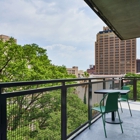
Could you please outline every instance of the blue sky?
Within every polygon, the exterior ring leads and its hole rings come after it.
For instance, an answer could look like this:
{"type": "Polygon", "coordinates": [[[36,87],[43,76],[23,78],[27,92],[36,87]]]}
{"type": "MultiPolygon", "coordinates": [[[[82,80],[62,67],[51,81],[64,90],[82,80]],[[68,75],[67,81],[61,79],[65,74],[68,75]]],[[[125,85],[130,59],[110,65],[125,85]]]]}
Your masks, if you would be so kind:
{"type": "MultiPolygon", "coordinates": [[[[83,0],[0,0],[0,6],[1,4],[0,13],[0,34],[11,36],[17,39],[17,43],[21,45],[35,43],[44,48],[47,49],[47,54],[52,63],[56,65],[64,65],[69,68],[73,66],[78,66],[80,70],[86,70],[91,64],[95,64],[94,56],[95,58],[94,46],[96,38],[96,34],[106,25],[88,6],[83,0]]],[[[140,39],[137,39],[137,58],[140,58],[140,39]]]]}

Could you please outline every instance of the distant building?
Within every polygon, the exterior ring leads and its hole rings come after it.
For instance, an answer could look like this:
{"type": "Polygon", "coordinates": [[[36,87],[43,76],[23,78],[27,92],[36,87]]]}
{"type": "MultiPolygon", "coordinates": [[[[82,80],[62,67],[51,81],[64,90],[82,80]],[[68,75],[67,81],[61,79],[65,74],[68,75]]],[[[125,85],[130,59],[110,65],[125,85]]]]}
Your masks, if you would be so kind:
{"type": "Polygon", "coordinates": [[[95,74],[95,65],[90,65],[90,67],[91,68],[87,69],[87,74],[88,72],[91,76],[91,74],[95,74]]]}
{"type": "Polygon", "coordinates": [[[78,67],[76,66],[71,67],[73,68],[67,68],[67,72],[70,74],[72,74],[76,76],[77,77],[82,77],[82,74],[84,74],[84,71],[82,70],[78,70],[78,67]]]}
{"type": "Polygon", "coordinates": [[[136,59],[136,73],[140,73],[140,59],[136,59]]]}
{"type": "Polygon", "coordinates": [[[81,76],[85,73],[84,72],[83,70],[78,70],[78,76],[79,78],[84,76],[81,76]]]}
{"type": "Polygon", "coordinates": [[[67,68],[67,72],[70,74],[76,75],[77,78],[78,76],[78,67],[76,66],[71,67],[73,68],[67,68]]]}
{"type": "MultiPolygon", "coordinates": [[[[0,41],[1,39],[5,42],[8,41],[11,37],[4,35],[0,35],[0,41]]],[[[17,39],[13,39],[15,40],[15,43],[17,43],[17,39]]]]}
{"type": "Polygon", "coordinates": [[[99,31],[99,32],[96,37],[95,48],[95,68],[96,74],[103,75],[116,75],[125,74],[130,72],[132,73],[136,73],[136,39],[122,40],[121,40],[114,34],[112,30],[111,30],[107,27],[103,27],[103,31],[99,31]]]}

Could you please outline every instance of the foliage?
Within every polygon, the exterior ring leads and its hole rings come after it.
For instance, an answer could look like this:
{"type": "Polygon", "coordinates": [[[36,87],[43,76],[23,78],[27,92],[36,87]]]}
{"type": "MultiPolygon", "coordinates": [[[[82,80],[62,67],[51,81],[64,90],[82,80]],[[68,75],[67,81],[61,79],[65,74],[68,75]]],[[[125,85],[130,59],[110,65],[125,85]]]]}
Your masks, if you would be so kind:
{"type": "Polygon", "coordinates": [[[130,73],[128,73],[124,76],[127,77],[140,77],[140,74],[130,73]]]}
{"type": "MultiPolygon", "coordinates": [[[[35,140],[42,140],[46,139],[51,140],[56,140],[61,139],[60,137],[61,131],[60,127],[61,125],[60,121],[61,117],[61,107],[60,103],[61,99],[60,94],[61,96],[60,91],[52,91],[54,92],[44,93],[42,97],[38,98],[31,107],[27,109],[27,107],[26,102],[22,102],[26,104],[23,104],[24,107],[20,108],[21,104],[20,105],[16,104],[17,105],[10,104],[8,110],[8,137],[11,138],[15,138],[20,140],[24,139],[35,140]]],[[[67,122],[67,130],[68,134],[73,131],[77,128],[83,123],[87,121],[88,116],[87,110],[87,106],[84,105],[77,95],[78,94],[73,94],[73,92],[69,91],[67,95],[67,117],[68,121],[67,122]]],[[[25,98],[24,100],[28,99],[26,98],[28,97],[23,96],[20,98],[25,98]]],[[[29,103],[29,99],[31,98],[28,98],[29,103]]]]}
{"type": "MultiPolygon", "coordinates": [[[[127,86],[131,87],[130,88],[130,93],[128,94],[129,98],[129,99],[133,100],[133,80],[129,80],[131,81],[127,83],[127,86]]],[[[140,100],[140,82],[138,79],[137,82],[137,99],[140,100]]],[[[127,77],[135,77],[139,78],[140,76],[140,74],[130,73],[128,73],[124,76],[127,77]]]]}
{"type": "Polygon", "coordinates": [[[67,108],[68,109],[67,113],[68,125],[67,123],[68,127],[68,131],[67,129],[68,134],[73,131],[84,123],[88,120],[88,111],[87,113],[88,109],[87,106],[84,104],[83,103],[81,99],[78,99],[80,98],[76,95],[78,94],[73,94],[69,93],[67,99],[68,99],[67,108]]]}
{"type": "Polygon", "coordinates": [[[17,45],[13,39],[11,38],[10,40],[6,42],[0,41],[0,53],[1,57],[0,70],[0,78],[2,82],[19,81],[39,80],[51,79],[68,78],[73,77],[73,76],[68,74],[65,66],[56,66],[50,63],[51,62],[48,58],[47,53],[46,55],[46,50],[42,48],[35,44],[28,44],[23,46],[17,45]]]}
{"type": "MultiPolygon", "coordinates": [[[[56,91],[45,92],[23,96],[13,97],[7,99],[7,123],[8,139],[26,140],[59,140],[61,132],[60,127],[61,121],[61,94],[60,90],[54,90],[56,91]]],[[[43,80],[50,79],[75,78],[75,76],[68,74],[65,66],[56,66],[52,64],[50,59],[49,61],[47,54],[47,50],[44,49],[35,44],[29,44],[22,46],[16,44],[13,38],[8,41],[4,42],[0,39],[0,53],[1,57],[0,70],[0,82],[25,81],[43,80]]],[[[87,106],[83,104],[76,94],[74,94],[74,89],[69,89],[67,95],[67,109],[68,111],[67,116],[68,120],[67,125],[68,133],[74,130],[87,120],[87,106]]],[[[50,86],[49,83],[48,85],[44,85],[28,86],[5,89],[4,88],[3,92],[7,92],[18,90],[26,90],[39,87],[46,86],[50,86]]],[[[55,83],[52,85],[51,86],[55,85],[55,83]]]]}

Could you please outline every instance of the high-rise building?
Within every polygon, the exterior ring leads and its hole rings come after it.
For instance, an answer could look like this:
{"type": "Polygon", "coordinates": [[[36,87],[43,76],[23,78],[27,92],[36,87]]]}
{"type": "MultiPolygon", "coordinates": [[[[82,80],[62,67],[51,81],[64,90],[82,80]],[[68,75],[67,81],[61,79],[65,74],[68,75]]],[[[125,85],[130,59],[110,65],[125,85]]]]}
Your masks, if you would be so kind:
{"type": "MultiPolygon", "coordinates": [[[[8,39],[12,38],[6,35],[0,35],[0,40],[1,38],[4,42],[10,40],[8,39]]],[[[16,44],[17,42],[16,38],[15,40],[14,38],[15,42],[16,44]]]]}
{"type": "Polygon", "coordinates": [[[105,75],[116,75],[125,74],[129,72],[134,73],[136,73],[136,39],[122,40],[121,40],[114,34],[112,30],[111,30],[107,27],[103,27],[103,31],[101,31],[97,34],[96,38],[95,47],[95,70],[96,74],[105,75]]]}

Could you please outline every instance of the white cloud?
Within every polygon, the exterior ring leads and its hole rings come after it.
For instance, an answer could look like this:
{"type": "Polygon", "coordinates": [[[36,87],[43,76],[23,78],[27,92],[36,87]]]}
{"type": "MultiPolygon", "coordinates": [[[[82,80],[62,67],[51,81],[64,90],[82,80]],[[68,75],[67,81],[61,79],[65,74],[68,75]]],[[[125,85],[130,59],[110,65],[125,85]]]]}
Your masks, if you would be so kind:
{"type": "Polygon", "coordinates": [[[31,38],[40,38],[40,36],[47,39],[47,40],[52,42],[54,41],[57,43],[69,41],[70,42],[78,42],[89,41],[93,39],[95,30],[98,26],[103,24],[99,18],[94,19],[85,14],[85,8],[89,8],[84,1],[78,0],[72,2],[69,0],[64,1],[60,0],[45,1],[41,0],[35,0],[37,1],[29,0],[20,0],[18,1],[6,0],[6,2],[1,0],[0,5],[4,6],[0,9],[0,13],[2,13],[3,18],[1,18],[2,22],[1,21],[0,26],[4,28],[0,28],[2,33],[10,34],[17,38],[19,37],[26,38],[24,37],[31,38]]]}
{"type": "MultiPolygon", "coordinates": [[[[53,64],[61,65],[65,65],[71,67],[75,65],[84,70],[88,68],[90,64],[94,64],[94,43],[96,39],[96,35],[105,25],[97,15],[95,15],[93,11],[87,5],[83,0],[73,0],[75,1],[67,0],[0,0],[0,6],[1,4],[0,13],[1,20],[0,23],[0,34],[3,34],[11,36],[17,39],[17,42],[22,45],[25,44],[37,43],[40,47],[45,46],[44,48],[47,48],[48,52],[49,59],[51,59],[53,64]]],[[[138,49],[137,54],[139,54],[138,51],[140,52],[138,49]]]]}
{"type": "Polygon", "coordinates": [[[67,67],[78,66],[80,70],[85,70],[90,67],[89,66],[89,65],[94,63],[94,50],[93,48],[84,50],[79,48],[79,49],[73,46],[67,46],[60,44],[55,44],[55,45],[43,47],[47,49],[47,52],[51,59],[53,64],[58,65],[65,65],[67,67]]]}

